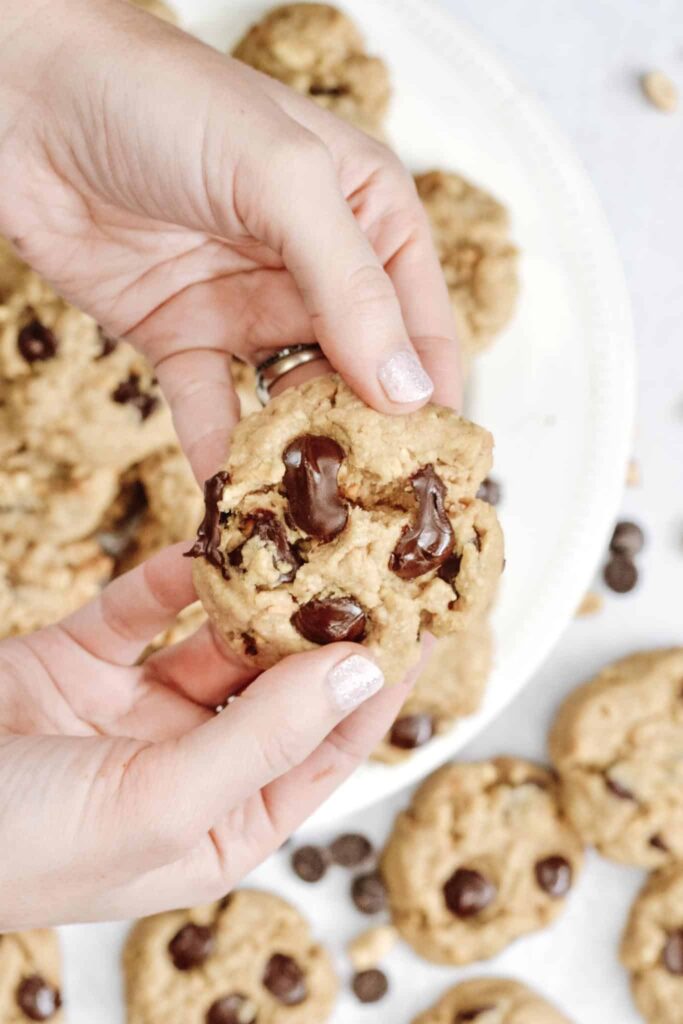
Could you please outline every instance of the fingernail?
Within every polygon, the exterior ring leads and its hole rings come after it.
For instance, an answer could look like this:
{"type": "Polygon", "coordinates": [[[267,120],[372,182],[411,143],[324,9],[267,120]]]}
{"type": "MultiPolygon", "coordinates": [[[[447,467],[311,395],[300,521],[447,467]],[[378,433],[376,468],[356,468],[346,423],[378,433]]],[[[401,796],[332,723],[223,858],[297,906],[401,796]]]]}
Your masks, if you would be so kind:
{"type": "Polygon", "coordinates": [[[379,369],[378,376],[384,390],[391,401],[402,403],[410,403],[423,400],[429,397],[433,391],[433,383],[415,354],[408,350],[401,350],[390,356],[379,369]]]}
{"type": "Polygon", "coordinates": [[[359,655],[351,655],[332,668],[326,678],[334,701],[340,711],[349,712],[361,704],[382,688],[384,681],[383,673],[373,661],[359,655]]]}

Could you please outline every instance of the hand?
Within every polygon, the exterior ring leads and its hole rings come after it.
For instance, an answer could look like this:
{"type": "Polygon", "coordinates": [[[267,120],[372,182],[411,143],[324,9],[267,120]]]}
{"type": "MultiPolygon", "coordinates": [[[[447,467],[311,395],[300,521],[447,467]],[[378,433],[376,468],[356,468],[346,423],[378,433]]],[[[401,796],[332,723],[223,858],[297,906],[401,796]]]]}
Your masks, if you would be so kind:
{"type": "Polygon", "coordinates": [[[433,389],[436,401],[456,405],[460,394],[458,356],[449,301],[426,219],[409,174],[387,148],[273,81],[118,0],[4,0],[0,32],[0,231],[10,237],[19,253],[71,300],[92,314],[112,335],[128,338],[150,358],[173,409],[177,431],[200,480],[223,460],[237,407],[224,354],[231,352],[253,363],[287,344],[318,340],[330,362],[365,401],[385,412],[404,412],[423,404],[433,389]]]}
{"type": "Polygon", "coordinates": [[[408,683],[376,692],[382,683],[381,671],[356,645],[340,644],[289,658],[263,674],[218,716],[212,710],[251,681],[254,672],[236,661],[207,623],[188,639],[137,663],[148,642],[194,599],[190,567],[176,545],[111,584],[100,597],[58,625],[0,644],[0,831],[4,847],[0,863],[0,932],[56,923],[136,916],[217,899],[271,852],[366,758],[393,721],[408,692],[408,683]]]}

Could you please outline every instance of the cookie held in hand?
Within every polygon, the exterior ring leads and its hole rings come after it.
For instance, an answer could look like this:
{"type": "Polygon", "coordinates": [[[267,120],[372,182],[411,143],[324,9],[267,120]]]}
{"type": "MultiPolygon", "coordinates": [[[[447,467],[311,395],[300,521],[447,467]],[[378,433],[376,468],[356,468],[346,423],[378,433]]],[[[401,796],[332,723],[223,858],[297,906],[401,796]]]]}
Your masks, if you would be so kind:
{"type": "Polygon", "coordinates": [[[431,405],[405,416],[389,416],[370,409],[334,374],[288,389],[261,412],[242,421],[236,429],[226,467],[205,484],[205,516],[193,549],[196,589],[209,615],[228,644],[255,667],[268,668],[286,656],[342,639],[365,645],[375,656],[389,682],[398,681],[417,660],[422,629],[441,637],[465,628],[492,601],[503,562],[502,536],[493,507],[474,497],[491,464],[491,435],[445,408],[431,405]]]}

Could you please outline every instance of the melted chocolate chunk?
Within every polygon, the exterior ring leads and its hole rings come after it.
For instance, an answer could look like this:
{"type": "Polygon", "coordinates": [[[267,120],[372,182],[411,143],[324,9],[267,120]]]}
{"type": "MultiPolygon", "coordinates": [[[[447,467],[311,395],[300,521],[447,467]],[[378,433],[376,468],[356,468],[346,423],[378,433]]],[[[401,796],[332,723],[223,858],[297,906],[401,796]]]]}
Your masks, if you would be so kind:
{"type": "Polygon", "coordinates": [[[369,859],[374,851],[371,843],[364,835],[357,833],[346,833],[341,835],[330,844],[329,852],[334,863],[345,868],[358,867],[369,859]]]}
{"type": "Polygon", "coordinates": [[[284,485],[292,520],[298,528],[308,535],[324,542],[330,541],[345,528],[348,517],[348,509],[340,494],[337,481],[338,473],[346,454],[337,442],[328,436],[302,435],[291,442],[282,455],[285,466],[284,485]]]}
{"type": "Polygon", "coordinates": [[[389,741],[391,745],[400,749],[409,750],[422,746],[430,740],[434,733],[434,724],[431,716],[423,713],[402,716],[396,720],[390,732],[389,741]]]}
{"type": "Polygon", "coordinates": [[[201,965],[212,953],[214,949],[214,936],[211,928],[190,923],[179,930],[169,943],[168,948],[170,956],[177,970],[186,971],[201,965]]]}
{"type": "Polygon", "coordinates": [[[284,954],[276,953],[270,959],[266,967],[262,981],[264,986],[278,1001],[288,1006],[301,1004],[307,997],[308,993],[304,973],[294,959],[284,954]]]}
{"type": "Polygon", "coordinates": [[[105,358],[118,348],[118,340],[112,337],[105,332],[102,327],[98,327],[98,334],[101,346],[100,352],[95,358],[98,360],[105,358]]]}
{"type": "Polygon", "coordinates": [[[438,576],[453,587],[454,591],[456,590],[455,585],[462,561],[462,557],[454,552],[446,559],[437,572],[438,576]]]}
{"type": "Polygon", "coordinates": [[[329,857],[326,850],[312,845],[299,847],[292,855],[291,862],[294,871],[301,880],[310,883],[314,883],[322,879],[326,872],[329,861],[329,857]]]}
{"type": "Polygon", "coordinates": [[[662,837],[657,833],[650,838],[649,843],[650,846],[663,852],[669,852],[669,849],[662,837]]]}
{"type": "Polygon", "coordinates": [[[355,974],[352,980],[352,990],[360,1002],[365,1004],[377,1002],[385,996],[389,988],[388,980],[384,972],[375,967],[355,974]]]}
{"type": "MultiPolygon", "coordinates": [[[[245,517],[242,527],[246,535],[247,540],[254,536],[258,537],[263,543],[272,545],[275,550],[273,561],[274,567],[280,570],[279,584],[292,582],[302,561],[297,551],[288,541],[285,529],[274,513],[269,510],[261,509],[245,517]]],[[[241,549],[243,545],[230,553],[230,563],[234,565],[241,564],[242,558],[241,549]],[[239,562],[233,561],[239,551],[239,562]]]]}
{"type": "Polygon", "coordinates": [[[42,324],[39,320],[34,318],[19,331],[17,343],[19,351],[25,361],[30,364],[41,361],[48,361],[55,357],[58,347],[57,340],[53,332],[42,324]]]}
{"type": "Polygon", "coordinates": [[[609,775],[605,775],[605,783],[608,790],[619,799],[632,801],[636,801],[635,795],[627,788],[613,779],[609,775]]]}
{"type": "Polygon", "coordinates": [[[445,486],[430,464],[422,468],[411,477],[411,483],[417,499],[417,515],[414,523],[404,528],[389,561],[389,568],[404,580],[414,579],[445,564],[452,553],[454,542],[454,533],[444,508],[445,486]]]}
{"type": "Polygon", "coordinates": [[[24,978],[17,989],[16,996],[17,1003],[25,1016],[34,1021],[42,1021],[47,1020],[53,1016],[61,1006],[61,996],[59,990],[39,975],[35,974],[24,978]]]}
{"type": "Polygon", "coordinates": [[[222,471],[217,473],[206,481],[204,485],[205,514],[197,532],[197,538],[192,548],[186,553],[186,557],[204,557],[212,565],[221,571],[225,579],[229,578],[224,552],[220,548],[220,516],[218,506],[229,478],[229,473],[222,471]]]}
{"type": "Polygon", "coordinates": [[[159,399],[149,392],[143,391],[140,385],[140,378],[138,374],[132,372],[127,380],[120,383],[111,394],[112,400],[119,404],[128,404],[134,406],[138,411],[142,421],[146,420],[154,411],[159,404],[159,399]]]}
{"type": "Polygon", "coordinates": [[[340,596],[319,599],[315,598],[300,607],[291,620],[298,632],[310,642],[321,645],[341,641],[360,642],[364,639],[366,631],[366,616],[362,606],[351,596],[340,596]]]}
{"type": "Polygon", "coordinates": [[[245,996],[239,993],[233,993],[216,1000],[210,1007],[206,1014],[206,1024],[255,1024],[257,1017],[257,1013],[250,1000],[245,996]]]}
{"type": "Polygon", "coordinates": [[[477,871],[465,868],[458,868],[444,885],[443,892],[446,905],[453,914],[461,918],[468,918],[476,915],[483,911],[495,898],[497,889],[490,881],[477,871]]]}
{"type": "Polygon", "coordinates": [[[464,1010],[457,1013],[452,1024],[464,1024],[473,1021],[478,1017],[495,1009],[494,1004],[489,1004],[485,1005],[479,1006],[469,1010],[464,1010]]]}
{"type": "Polygon", "coordinates": [[[678,929],[668,935],[666,943],[662,954],[664,965],[670,973],[678,976],[683,975],[683,929],[678,929]]]}
{"type": "Polygon", "coordinates": [[[552,898],[560,898],[566,895],[572,884],[572,868],[570,863],[564,858],[560,856],[551,856],[536,863],[535,868],[535,877],[540,888],[552,898]]]}

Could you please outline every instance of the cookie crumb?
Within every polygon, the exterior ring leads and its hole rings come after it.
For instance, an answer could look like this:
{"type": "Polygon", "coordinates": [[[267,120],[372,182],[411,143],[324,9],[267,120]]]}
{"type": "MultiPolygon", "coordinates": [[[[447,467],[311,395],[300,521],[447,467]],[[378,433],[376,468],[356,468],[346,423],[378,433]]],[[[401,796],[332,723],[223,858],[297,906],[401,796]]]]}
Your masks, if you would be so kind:
{"type": "Polygon", "coordinates": [[[391,950],[397,941],[398,933],[392,925],[381,925],[364,931],[351,940],[347,947],[349,958],[356,972],[362,972],[377,966],[391,950]]]}
{"type": "Polygon", "coordinates": [[[662,71],[654,70],[641,75],[641,86],[644,94],[653,106],[664,112],[671,113],[677,110],[678,104],[678,90],[672,79],[662,71]]]}
{"type": "Polygon", "coordinates": [[[585,595],[578,607],[575,613],[577,617],[583,617],[595,614],[602,610],[604,603],[604,598],[598,592],[592,591],[588,591],[585,595]]]}
{"type": "Polygon", "coordinates": [[[629,461],[627,468],[626,478],[625,482],[627,487],[639,487],[641,484],[641,477],[640,466],[637,460],[632,458],[629,461]]]}

